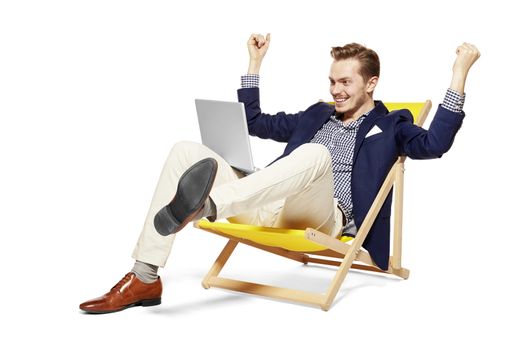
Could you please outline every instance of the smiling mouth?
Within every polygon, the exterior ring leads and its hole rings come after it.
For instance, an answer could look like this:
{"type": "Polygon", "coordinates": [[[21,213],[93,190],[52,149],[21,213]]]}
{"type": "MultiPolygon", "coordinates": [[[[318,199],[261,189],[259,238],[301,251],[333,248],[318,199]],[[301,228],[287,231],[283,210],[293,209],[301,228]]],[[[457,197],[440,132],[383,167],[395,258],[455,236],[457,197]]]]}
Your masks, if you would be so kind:
{"type": "Polygon", "coordinates": [[[346,97],[344,98],[334,98],[334,101],[337,103],[335,104],[340,104],[346,102],[349,98],[350,97],[346,97]]]}

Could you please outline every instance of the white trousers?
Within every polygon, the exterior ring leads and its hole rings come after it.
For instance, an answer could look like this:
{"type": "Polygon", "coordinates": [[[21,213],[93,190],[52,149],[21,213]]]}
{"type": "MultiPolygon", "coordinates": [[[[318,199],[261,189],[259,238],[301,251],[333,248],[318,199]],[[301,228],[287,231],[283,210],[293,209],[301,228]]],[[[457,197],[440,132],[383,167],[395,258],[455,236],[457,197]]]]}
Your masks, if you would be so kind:
{"type": "Polygon", "coordinates": [[[136,260],[164,267],[168,258],[176,235],[162,236],[156,232],[153,222],[156,213],[173,199],[177,188],[178,180],[186,169],[198,161],[208,157],[216,159],[218,163],[218,170],[210,196],[217,206],[217,219],[226,218],[229,222],[281,228],[297,229],[314,228],[335,237],[341,233],[343,220],[342,213],[337,206],[337,201],[334,197],[334,189],[331,159],[330,153],[324,146],[317,144],[304,144],[293,151],[290,155],[255,173],[245,176],[230,167],[223,158],[202,144],[190,142],[178,142],[172,149],[164,165],[141,233],[132,256],[136,260]]]}

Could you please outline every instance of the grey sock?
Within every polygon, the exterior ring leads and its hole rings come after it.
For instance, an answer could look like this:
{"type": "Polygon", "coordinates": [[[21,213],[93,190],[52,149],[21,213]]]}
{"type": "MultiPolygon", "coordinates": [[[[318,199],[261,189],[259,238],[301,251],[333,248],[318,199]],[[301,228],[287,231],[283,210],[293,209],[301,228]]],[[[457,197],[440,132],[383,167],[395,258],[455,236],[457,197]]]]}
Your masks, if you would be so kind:
{"type": "Polygon", "coordinates": [[[195,220],[198,220],[204,217],[205,217],[212,222],[216,220],[216,208],[215,204],[211,198],[212,197],[208,197],[205,202],[204,205],[203,209],[197,213],[195,220]]]}
{"type": "Polygon", "coordinates": [[[158,277],[157,273],[158,269],[158,266],[139,261],[137,259],[134,266],[131,271],[136,275],[138,279],[144,283],[152,283],[156,281],[158,277]]]}

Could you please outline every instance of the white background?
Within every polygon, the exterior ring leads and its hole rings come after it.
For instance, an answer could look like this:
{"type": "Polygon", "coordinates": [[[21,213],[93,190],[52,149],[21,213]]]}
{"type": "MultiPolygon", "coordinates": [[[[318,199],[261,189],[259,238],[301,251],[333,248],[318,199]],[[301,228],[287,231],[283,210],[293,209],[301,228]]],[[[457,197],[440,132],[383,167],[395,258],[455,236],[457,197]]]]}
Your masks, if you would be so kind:
{"type": "MultiPolygon", "coordinates": [[[[523,244],[523,176],[519,166],[523,159],[523,97],[524,61],[522,12],[510,1],[465,4],[458,1],[428,3],[417,1],[282,1],[278,2],[220,1],[4,1],[0,2],[0,286],[1,349],[56,347],[72,349],[111,348],[199,348],[214,347],[238,349],[293,348],[413,348],[436,349],[462,347],[523,348],[523,244]],[[241,74],[246,73],[248,56],[245,44],[251,32],[272,32],[273,39],[261,72],[262,106],[266,112],[302,110],[319,99],[329,99],[327,78],[330,61],[329,47],[355,41],[376,49],[382,59],[382,75],[374,97],[385,101],[432,99],[436,107],[448,87],[456,47],[464,41],[476,44],[483,55],[471,70],[467,85],[466,118],[451,151],[438,161],[407,161],[405,211],[404,265],[412,271],[407,281],[351,271],[330,311],[200,287],[200,281],[226,241],[190,227],[178,236],[166,268],[159,271],[164,281],[163,305],[151,308],[136,308],[99,317],[79,313],[77,304],[107,292],[132,266],[131,252],[139,234],[162,164],[174,141],[199,139],[193,98],[235,100],[241,74]]],[[[300,265],[241,247],[224,275],[322,292],[332,277],[333,268],[300,265]]],[[[279,155],[285,145],[253,140],[255,161],[261,167],[279,155]]]]}

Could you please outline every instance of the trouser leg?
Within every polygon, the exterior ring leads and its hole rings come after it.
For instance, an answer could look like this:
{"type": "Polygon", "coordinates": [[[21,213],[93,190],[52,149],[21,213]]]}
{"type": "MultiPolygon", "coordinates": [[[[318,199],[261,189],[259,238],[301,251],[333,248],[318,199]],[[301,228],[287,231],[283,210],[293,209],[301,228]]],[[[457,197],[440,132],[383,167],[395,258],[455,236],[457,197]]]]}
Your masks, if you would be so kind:
{"type": "Polygon", "coordinates": [[[223,158],[201,144],[189,142],[182,142],[175,145],[169,155],[160,176],[144,226],[132,256],[137,260],[159,266],[164,266],[170,253],[175,235],[163,236],[157,233],[153,225],[153,218],[159,210],[172,200],[177,188],[178,180],[185,170],[198,161],[207,157],[215,158],[219,166],[213,188],[210,195],[217,207],[217,218],[228,218],[229,222],[278,227],[303,229],[311,227],[336,237],[341,228],[341,215],[334,204],[333,191],[333,178],[330,154],[324,146],[316,144],[303,144],[288,156],[276,162],[270,166],[246,177],[233,170],[223,158]]]}
{"type": "Polygon", "coordinates": [[[151,202],[150,208],[146,217],[143,229],[136,244],[132,257],[137,260],[158,266],[164,266],[170,253],[175,235],[163,236],[157,233],[154,227],[153,220],[158,211],[171,201],[176,192],[178,180],[185,171],[192,165],[202,159],[209,157],[216,159],[218,163],[218,168],[214,186],[219,186],[224,183],[239,179],[238,178],[241,174],[233,170],[225,160],[217,154],[202,144],[184,141],[174,145],[166,160],[151,202]]]}
{"type": "MultiPolygon", "coordinates": [[[[276,214],[264,225],[277,227],[301,229],[311,227],[336,237],[341,229],[341,214],[336,208],[334,196],[333,174],[330,154],[324,146],[316,144],[304,144],[296,149],[288,156],[279,160],[268,167],[236,181],[227,182],[212,189],[210,196],[216,204],[218,218],[232,217],[244,213],[260,213],[257,208],[274,208],[276,214]]],[[[239,221],[235,218],[229,221],[239,221]]]]}

